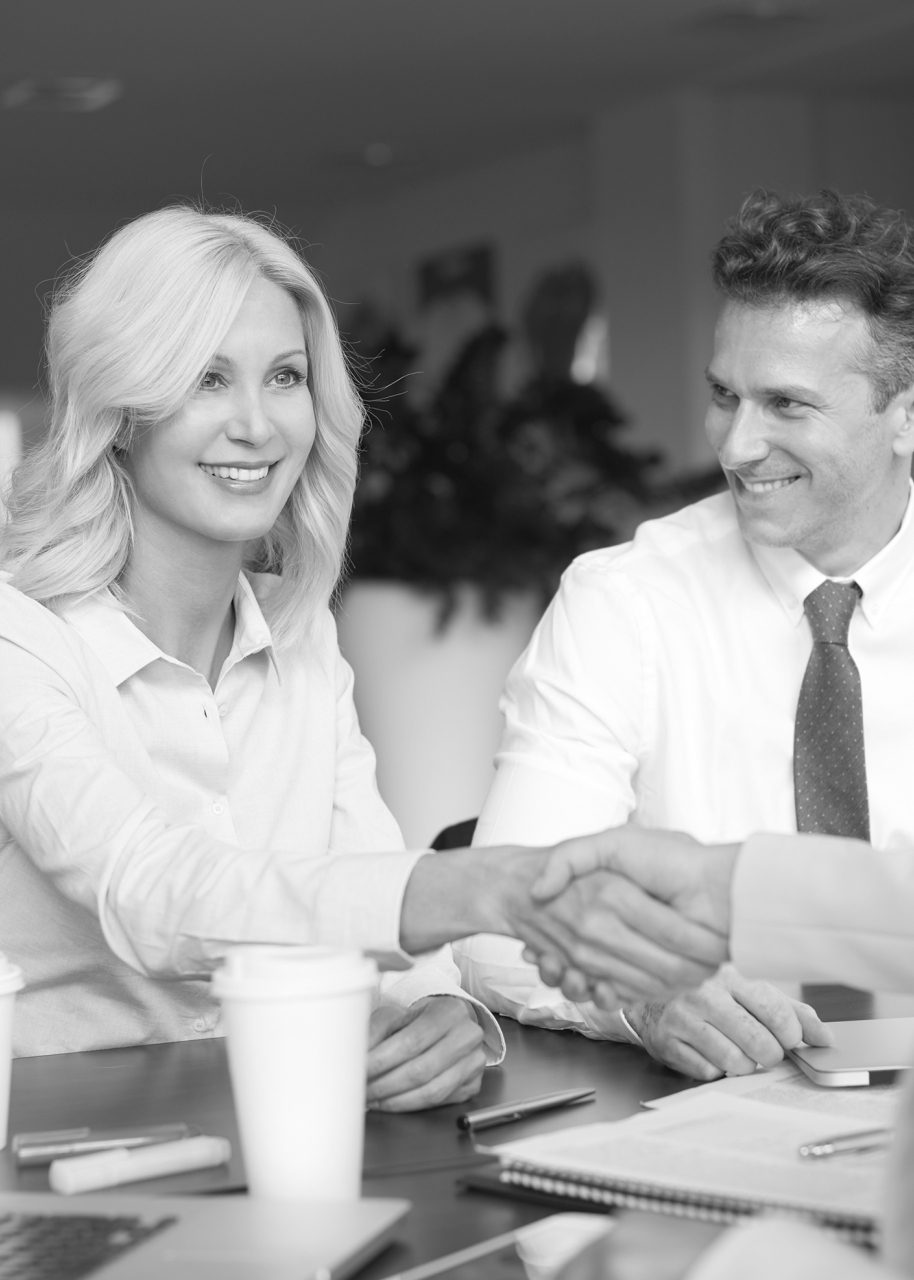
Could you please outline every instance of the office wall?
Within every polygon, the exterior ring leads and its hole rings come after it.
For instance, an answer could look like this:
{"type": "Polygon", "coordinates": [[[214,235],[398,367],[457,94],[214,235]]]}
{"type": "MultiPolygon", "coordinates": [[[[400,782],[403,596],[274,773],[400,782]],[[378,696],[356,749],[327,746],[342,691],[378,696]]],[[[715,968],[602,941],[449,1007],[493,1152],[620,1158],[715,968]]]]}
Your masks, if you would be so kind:
{"type": "Polygon", "coordinates": [[[639,440],[661,446],[672,471],[704,466],[711,461],[702,430],[706,392],[703,373],[709,354],[716,305],[708,280],[708,255],[725,221],[748,191],[759,184],[786,191],[808,191],[823,185],[870,192],[877,200],[914,210],[914,168],[909,161],[914,140],[914,100],[814,99],[795,95],[697,91],[650,97],[630,102],[583,124],[575,136],[500,164],[402,189],[392,196],[335,210],[316,227],[315,258],[336,297],[346,303],[370,294],[406,317],[415,306],[415,267],[427,254],[484,239],[496,250],[500,310],[510,324],[532,276],[544,266],[577,255],[591,262],[605,286],[611,322],[613,383],[618,397],[634,419],[639,440]]]}

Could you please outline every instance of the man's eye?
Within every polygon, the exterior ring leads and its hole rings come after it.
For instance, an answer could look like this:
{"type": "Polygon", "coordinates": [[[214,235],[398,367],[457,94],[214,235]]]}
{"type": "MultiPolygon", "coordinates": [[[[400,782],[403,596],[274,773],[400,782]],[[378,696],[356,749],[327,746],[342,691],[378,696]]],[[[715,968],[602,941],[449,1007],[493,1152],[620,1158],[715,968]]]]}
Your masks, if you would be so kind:
{"type": "Polygon", "coordinates": [[[719,404],[728,403],[735,399],[734,395],[724,387],[718,384],[711,383],[710,386],[711,397],[714,402],[719,404]]]}

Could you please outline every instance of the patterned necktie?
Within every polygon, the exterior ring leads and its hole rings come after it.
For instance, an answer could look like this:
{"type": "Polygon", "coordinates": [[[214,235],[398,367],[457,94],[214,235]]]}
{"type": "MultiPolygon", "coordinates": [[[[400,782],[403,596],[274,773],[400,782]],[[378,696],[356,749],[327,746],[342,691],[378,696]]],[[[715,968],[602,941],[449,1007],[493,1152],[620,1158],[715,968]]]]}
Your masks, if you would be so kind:
{"type": "MultiPolygon", "coordinates": [[[[795,725],[794,771],[797,831],[840,835],[870,840],[860,676],[847,644],[850,621],[862,592],[856,583],[843,584],[827,580],[805,598],[804,607],[813,636],[813,647],[801,687],[795,725]]],[[[872,1017],[872,995],[851,988],[820,984],[804,986],[802,995],[823,1017],[848,1018],[872,1017]]]]}

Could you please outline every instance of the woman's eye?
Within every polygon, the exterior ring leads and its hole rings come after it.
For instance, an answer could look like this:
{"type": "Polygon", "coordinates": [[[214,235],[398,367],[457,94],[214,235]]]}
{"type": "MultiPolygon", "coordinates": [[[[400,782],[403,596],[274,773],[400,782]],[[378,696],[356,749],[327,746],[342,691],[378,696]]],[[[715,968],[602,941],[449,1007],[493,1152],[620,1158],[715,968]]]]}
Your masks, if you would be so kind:
{"type": "Polygon", "coordinates": [[[291,368],[285,368],[277,372],[274,377],[275,383],[281,387],[290,387],[300,385],[306,382],[307,378],[306,374],[297,369],[291,368]]]}
{"type": "Polygon", "coordinates": [[[218,374],[212,371],[207,371],[200,380],[200,389],[209,390],[216,388],[219,384],[221,380],[218,374]]]}

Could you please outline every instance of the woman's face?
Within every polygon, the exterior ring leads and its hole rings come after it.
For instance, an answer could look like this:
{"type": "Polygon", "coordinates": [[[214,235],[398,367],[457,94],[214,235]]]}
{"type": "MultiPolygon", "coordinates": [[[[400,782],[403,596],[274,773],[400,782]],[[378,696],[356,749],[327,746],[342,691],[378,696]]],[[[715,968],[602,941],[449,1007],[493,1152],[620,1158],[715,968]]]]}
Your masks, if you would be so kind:
{"type": "Polygon", "coordinates": [[[136,540],[152,539],[165,551],[198,549],[235,544],[241,557],[244,543],[263,536],[272,528],[304,467],[315,438],[315,416],[308,382],[309,366],[302,323],[296,303],[285,289],[260,277],[251,286],[236,317],[194,393],[175,415],[141,432],[125,460],[136,491],[136,540]]]}

